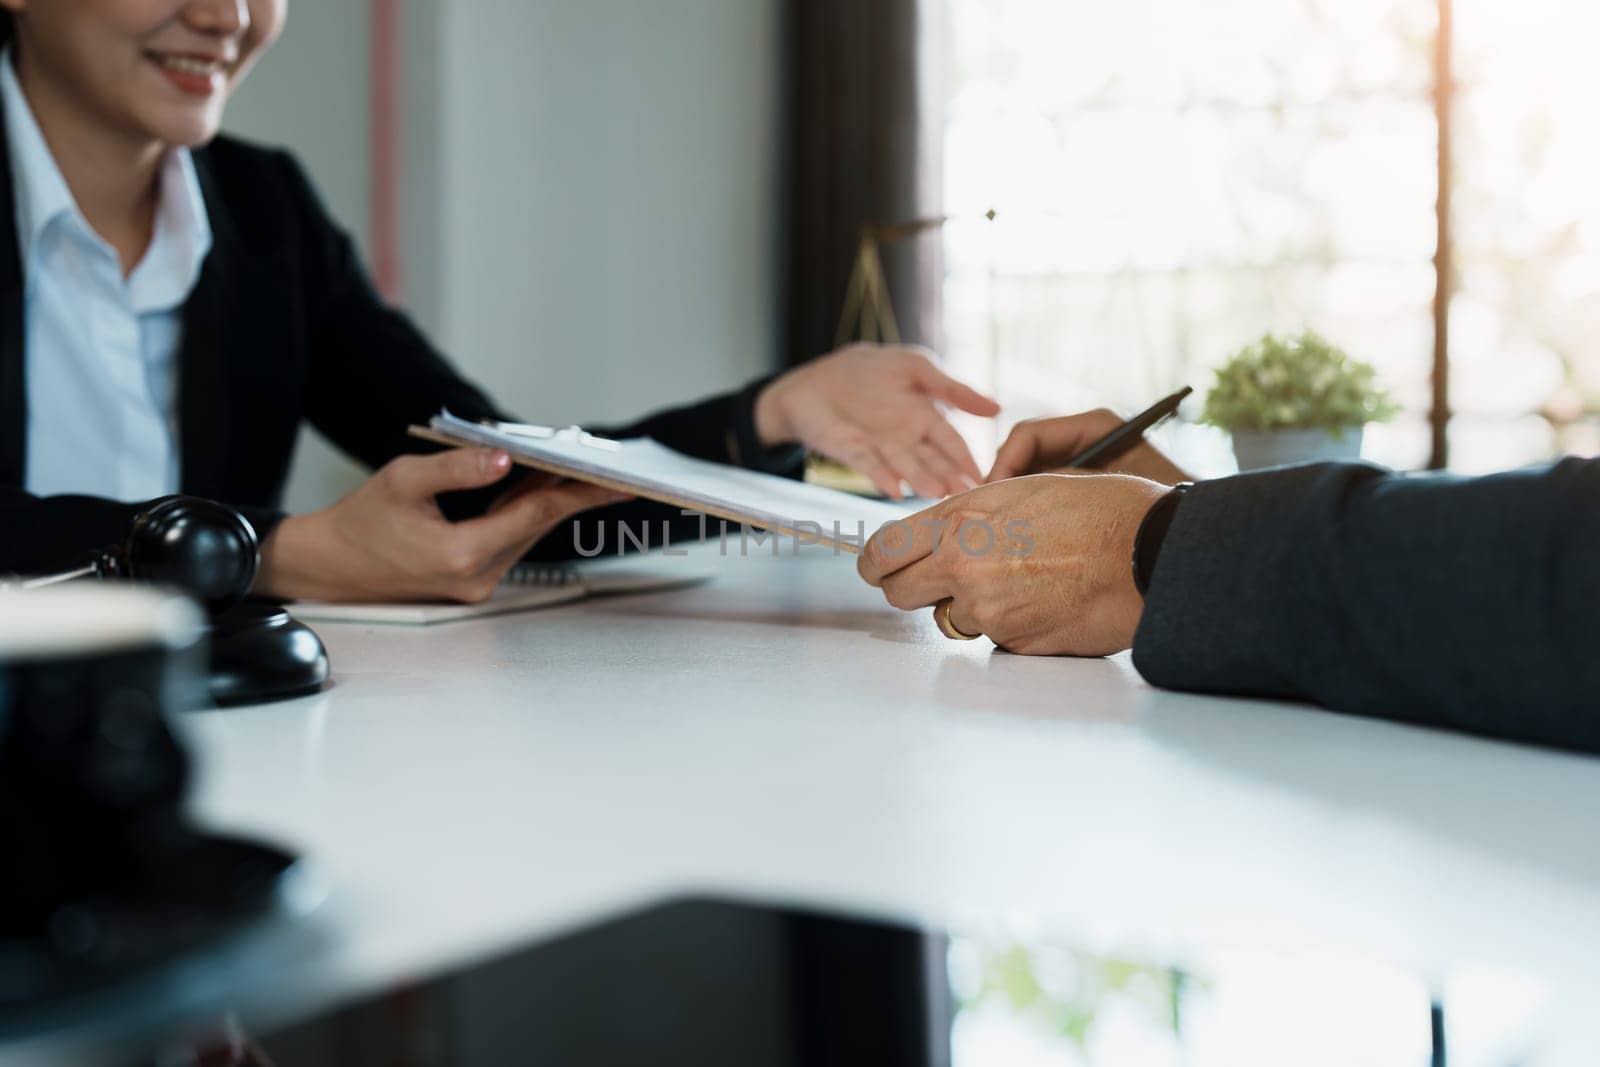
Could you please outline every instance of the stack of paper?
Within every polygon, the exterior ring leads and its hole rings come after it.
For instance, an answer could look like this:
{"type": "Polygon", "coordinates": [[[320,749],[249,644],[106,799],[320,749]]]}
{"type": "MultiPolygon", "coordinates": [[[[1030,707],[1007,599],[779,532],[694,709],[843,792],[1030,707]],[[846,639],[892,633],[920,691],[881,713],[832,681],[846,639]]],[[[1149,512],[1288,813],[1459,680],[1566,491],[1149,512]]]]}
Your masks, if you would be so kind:
{"type": "Polygon", "coordinates": [[[526,563],[515,565],[488,600],[471,604],[442,602],[340,603],[301,601],[289,605],[289,612],[304,621],[404,625],[425,625],[542,608],[594,597],[613,597],[674,589],[709,581],[713,572],[688,560],[645,555],[568,564],[526,563]]]}
{"type": "Polygon", "coordinates": [[[576,430],[551,431],[532,427],[516,430],[474,423],[443,412],[415,434],[437,442],[459,446],[487,446],[505,449],[519,463],[582,481],[594,483],[715,517],[854,552],[883,525],[913,513],[906,505],[870,499],[796,481],[688,457],[644,437],[610,442],[576,430]]]}

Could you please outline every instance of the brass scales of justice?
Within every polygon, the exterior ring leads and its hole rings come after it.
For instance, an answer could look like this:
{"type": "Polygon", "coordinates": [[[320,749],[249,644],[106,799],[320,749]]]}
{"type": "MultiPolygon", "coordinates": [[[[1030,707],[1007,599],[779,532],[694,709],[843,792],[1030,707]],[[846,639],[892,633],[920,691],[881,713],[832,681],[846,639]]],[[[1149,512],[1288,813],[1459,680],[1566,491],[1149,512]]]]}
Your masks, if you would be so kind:
{"type": "MultiPolygon", "coordinates": [[[[886,224],[872,223],[863,225],[834,340],[835,351],[853,342],[899,344],[901,339],[879,250],[886,244],[895,244],[942,227],[955,216],[933,216],[886,224]]],[[[869,479],[847,466],[822,456],[812,455],[807,457],[805,477],[807,482],[866,496],[881,496],[869,479]]],[[[982,216],[992,222],[997,214],[992,208],[982,216]]]]}

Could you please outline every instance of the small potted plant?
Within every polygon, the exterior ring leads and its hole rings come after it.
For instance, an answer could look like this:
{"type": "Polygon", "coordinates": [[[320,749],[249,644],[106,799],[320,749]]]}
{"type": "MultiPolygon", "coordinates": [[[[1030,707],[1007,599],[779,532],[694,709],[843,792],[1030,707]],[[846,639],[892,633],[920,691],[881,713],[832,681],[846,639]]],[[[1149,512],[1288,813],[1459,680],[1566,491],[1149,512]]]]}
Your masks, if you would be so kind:
{"type": "Polygon", "coordinates": [[[1369,422],[1389,420],[1399,409],[1376,383],[1376,370],[1369,364],[1355,360],[1314,332],[1308,330],[1298,337],[1267,336],[1235,353],[1216,373],[1216,381],[1207,398],[1201,421],[1229,431],[1241,471],[1308,461],[1359,458],[1364,427],[1369,422]]]}

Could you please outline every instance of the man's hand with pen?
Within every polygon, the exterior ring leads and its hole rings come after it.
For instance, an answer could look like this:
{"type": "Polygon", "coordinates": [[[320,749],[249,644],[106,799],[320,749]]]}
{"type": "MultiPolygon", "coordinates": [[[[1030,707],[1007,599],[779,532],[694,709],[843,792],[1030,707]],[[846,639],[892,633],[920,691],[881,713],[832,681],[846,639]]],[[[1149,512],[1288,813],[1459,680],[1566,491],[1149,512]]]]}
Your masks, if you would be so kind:
{"type": "MultiPolygon", "coordinates": [[[[1035,473],[1063,473],[1071,469],[1069,461],[1095,442],[1125,424],[1117,415],[1105,408],[1080,414],[1024,421],[1016,425],[1000,448],[984,482],[989,483],[1035,473]]],[[[1142,437],[1129,450],[1098,468],[1104,472],[1132,474],[1169,485],[1194,479],[1142,437]]]]}
{"type": "Polygon", "coordinates": [[[1147,578],[1160,544],[1150,529],[1170,522],[1188,475],[1143,438],[1143,432],[1175,410],[1186,389],[1125,422],[1107,410],[1019,423],[1000,449],[985,485],[949,498],[873,536],[858,559],[858,572],[896,607],[909,611],[932,606],[939,630],[954,640],[986,636],[1003,649],[1028,654],[1104,655],[1130,648],[1142,616],[1144,596],[1136,574],[1142,566],[1147,578]]]}

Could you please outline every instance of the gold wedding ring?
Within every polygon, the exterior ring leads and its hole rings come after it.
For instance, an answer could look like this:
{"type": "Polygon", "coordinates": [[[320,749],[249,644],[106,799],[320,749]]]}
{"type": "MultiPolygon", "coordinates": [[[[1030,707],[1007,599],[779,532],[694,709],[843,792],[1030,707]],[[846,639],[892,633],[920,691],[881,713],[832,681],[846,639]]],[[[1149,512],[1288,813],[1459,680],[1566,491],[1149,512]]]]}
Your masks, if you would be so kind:
{"type": "Polygon", "coordinates": [[[962,631],[954,624],[950,617],[950,612],[953,601],[952,597],[940,600],[934,607],[933,614],[937,625],[942,634],[952,640],[967,641],[976,640],[979,634],[969,634],[962,631]]]}

